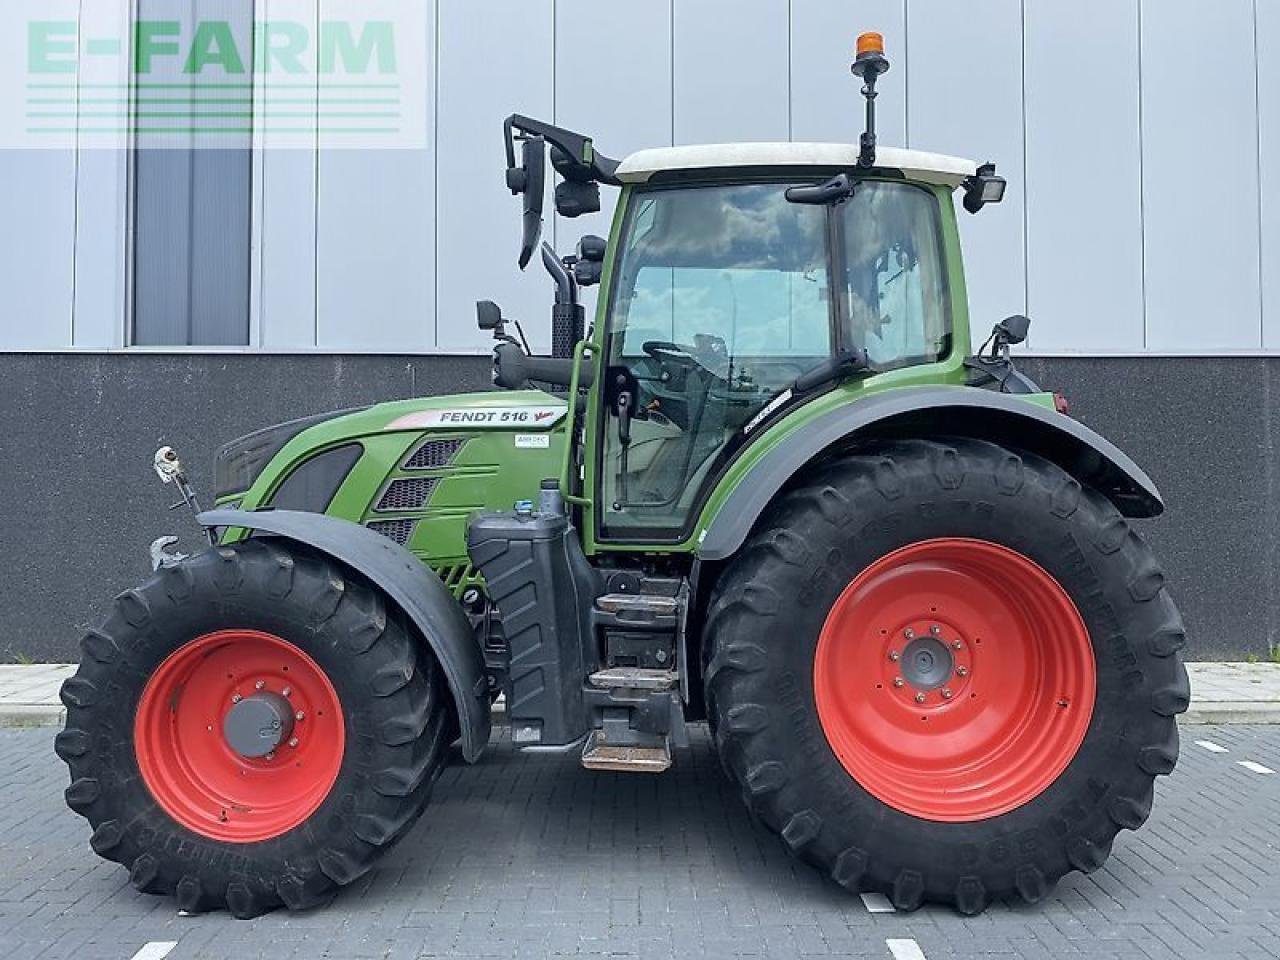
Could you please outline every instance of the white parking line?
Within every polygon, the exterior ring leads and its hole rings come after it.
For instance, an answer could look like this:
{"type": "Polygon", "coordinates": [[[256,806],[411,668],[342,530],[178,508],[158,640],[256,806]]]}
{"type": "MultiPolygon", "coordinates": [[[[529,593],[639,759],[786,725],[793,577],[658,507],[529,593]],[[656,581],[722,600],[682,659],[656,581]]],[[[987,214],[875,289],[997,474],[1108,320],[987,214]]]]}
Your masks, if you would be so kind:
{"type": "Polygon", "coordinates": [[[886,943],[895,960],[926,960],[925,956],[917,943],[914,939],[887,939],[886,943]]]}
{"type": "Polygon", "coordinates": [[[1229,753],[1229,749],[1211,741],[1205,740],[1196,740],[1195,743],[1206,750],[1215,753],[1229,753]]]}
{"type": "Polygon", "coordinates": [[[155,941],[147,943],[135,953],[131,960],[163,960],[177,945],[177,941],[155,941]]]}
{"type": "Polygon", "coordinates": [[[892,913],[896,912],[894,906],[885,895],[878,893],[860,893],[861,899],[868,912],[873,913],[892,913]]]}
{"type": "Polygon", "coordinates": [[[1259,763],[1249,760],[1237,761],[1239,765],[1255,773],[1262,774],[1273,774],[1275,771],[1259,763]]]}

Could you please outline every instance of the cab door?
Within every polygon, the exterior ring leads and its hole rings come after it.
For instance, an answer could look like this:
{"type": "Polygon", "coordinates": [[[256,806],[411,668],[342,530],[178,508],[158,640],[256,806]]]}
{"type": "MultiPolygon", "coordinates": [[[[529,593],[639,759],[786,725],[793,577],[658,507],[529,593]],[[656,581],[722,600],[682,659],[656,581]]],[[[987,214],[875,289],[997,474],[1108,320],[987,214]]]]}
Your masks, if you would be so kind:
{"type": "Polygon", "coordinates": [[[727,446],[765,406],[801,374],[834,355],[836,322],[829,248],[831,209],[786,201],[785,190],[795,182],[710,182],[634,189],[622,225],[608,308],[596,491],[597,539],[601,541],[672,543],[686,538],[707,486],[723,462],[727,446]]]}

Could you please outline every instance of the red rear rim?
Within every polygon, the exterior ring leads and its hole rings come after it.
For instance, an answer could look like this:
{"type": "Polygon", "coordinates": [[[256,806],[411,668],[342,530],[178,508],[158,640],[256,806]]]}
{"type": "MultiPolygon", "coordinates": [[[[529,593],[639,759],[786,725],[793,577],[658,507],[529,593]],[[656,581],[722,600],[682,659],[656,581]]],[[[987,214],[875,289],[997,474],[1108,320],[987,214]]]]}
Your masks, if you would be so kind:
{"type": "Polygon", "coordinates": [[[320,806],[336,780],[344,753],[345,732],[341,707],[334,687],[320,666],[298,647],[275,635],[259,631],[234,629],[205,634],[181,647],[164,660],[146,684],[138,705],[134,726],[135,751],[142,778],[158,804],[176,821],[204,837],[248,844],[282,835],[305,821],[320,806]]]}
{"type": "Polygon", "coordinates": [[[1040,566],[1016,551],[986,541],[946,538],[919,542],[886,555],[858,575],[838,597],[820,633],[814,667],[815,698],[820,721],[831,747],[849,774],[879,800],[905,813],[933,821],[962,822],[990,818],[1018,808],[1044,791],[1074,759],[1089,726],[1095,697],[1095,666],[1089,634],[1077,609],[1061,585],[1040,566]]]}

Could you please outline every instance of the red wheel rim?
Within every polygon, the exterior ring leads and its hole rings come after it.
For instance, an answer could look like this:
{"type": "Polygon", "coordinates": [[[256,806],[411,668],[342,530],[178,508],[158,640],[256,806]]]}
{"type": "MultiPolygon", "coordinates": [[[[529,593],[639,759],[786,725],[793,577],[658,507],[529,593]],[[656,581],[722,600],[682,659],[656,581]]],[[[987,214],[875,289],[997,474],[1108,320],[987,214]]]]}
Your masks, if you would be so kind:
{"type": "Polygon", "coordinates": [[[292,643],[262,631],[233,629],[205,634],[181,647],[164,660],[146,684],[138,705],[134,726],[135,751],[142,778],[158,804],[176,821],[204,837],[246,844],[282,835],[302,823],[320,806],[336,780],[344,753],[345,730],[340,702],[329,678],[314,660],[292,643]],[[264,756],[246,756],[234,748],[227,732],[228,716],[241,704],[239,717],[269,701],[285,723],[270,735],[279,744],[264,756]]]}
{"type": "Polygon", "coordinates": [[[874,562],[846,587],[829,613],[819,637],[814,670],[815,699],[821,724],[830,745],[849,775],[879,800],[905,813],[930,821],[961,822],[991,818],[1018,808],[1044,791],[1074,759],[1089,726],[1095,697],[1095,663],[1088,631],[1075,605],[1060,584],[1040,566],[1018,552],[993,543],[969,539],[934,539],[906,546],[874,562]]]}

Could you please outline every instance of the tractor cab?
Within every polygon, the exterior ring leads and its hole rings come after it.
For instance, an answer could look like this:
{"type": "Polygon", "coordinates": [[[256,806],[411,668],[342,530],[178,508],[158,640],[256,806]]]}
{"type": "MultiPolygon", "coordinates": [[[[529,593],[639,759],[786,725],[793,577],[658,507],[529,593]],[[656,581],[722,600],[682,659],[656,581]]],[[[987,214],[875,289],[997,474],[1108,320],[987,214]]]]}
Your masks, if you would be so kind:
{"type": "Polygon", "coordinates": [[[874,80],[881,72],[867,71],[868,132],[860,144],[756,143],[647,149],[615,162],[599,153],[589,138],[517,115],[507,120],[508,188],[525,198],[520,266],[529,263],[540,236],[545,144],[563,180],[555,190],[556,211],[567,218],[599,209],[599,184],[621,188],[611,239],[585,237],[575,254],[561,259],[543,242],[541,259],[555,282],[552,358],[532,358],[506,330],[495,304],[480,304],[481,328],[495,330],[495,383],[516,389],[538,380],[567,387],[577,371],[579,387],[600,382],[585,411],[584,466],[577,492],[587,492],[591,540],[599,544],[687,544],[695,534],[699,516],[730,462],[771,424],[818,397],[839,390],[867,391],[911,382],[965,383],[969,327],[952,194],[962,188],[966,208],[975,211],[1002,198],[1004,182],[988,164],[918,151],[876,147],[874,132],[874,80]],[[581,287],[602,281],[596,320],[588,338],[578,294],[581,287]]]}

